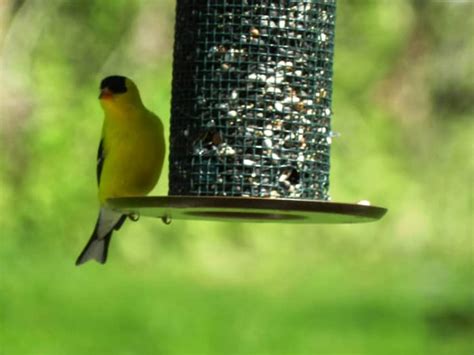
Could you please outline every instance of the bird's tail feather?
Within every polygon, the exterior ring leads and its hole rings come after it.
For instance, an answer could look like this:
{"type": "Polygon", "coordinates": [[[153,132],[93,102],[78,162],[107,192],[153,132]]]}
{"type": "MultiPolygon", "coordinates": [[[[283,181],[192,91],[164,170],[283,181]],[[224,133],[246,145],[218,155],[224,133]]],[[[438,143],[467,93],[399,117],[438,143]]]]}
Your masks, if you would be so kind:
{"type": "Polygon", "coordinates": [[[115,212],[103,209],[102,208],[93,232],[88,242],[76,261],[76,265],[80,265],[88,261],[93,259],[100,263],[104,264],[106,262],[107,258],[109,244],[112,236],[112,231],[120,229],[120,228],[128,216],[118,214],[115,212]],[[106,232],[104,236],[104,228],[106,232]]]}
{"type": "Polygon", "coordinates": [[[76,265],[80,265],[88,261],[93,259],[100,263],[104,264],[107,258],[108,248],[109,243],[112,236],[112,231],[103,238],[98,238],[94,233],[91,237],[89,241],[80,255],[76,261],[76,265]]]}

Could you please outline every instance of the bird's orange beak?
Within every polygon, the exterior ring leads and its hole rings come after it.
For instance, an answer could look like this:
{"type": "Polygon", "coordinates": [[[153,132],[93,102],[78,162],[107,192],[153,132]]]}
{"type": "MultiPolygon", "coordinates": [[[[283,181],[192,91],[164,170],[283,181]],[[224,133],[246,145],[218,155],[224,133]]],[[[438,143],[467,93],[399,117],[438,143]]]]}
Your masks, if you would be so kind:
{"type": "Polygon", "coordinates": [[[100,93],[99,98],[99,99],[103,100],[102,99],[106,100],[108,99],[112,99],[113,95],[113,94],[107,87],[103,89],[102,89],[100,93]]]}

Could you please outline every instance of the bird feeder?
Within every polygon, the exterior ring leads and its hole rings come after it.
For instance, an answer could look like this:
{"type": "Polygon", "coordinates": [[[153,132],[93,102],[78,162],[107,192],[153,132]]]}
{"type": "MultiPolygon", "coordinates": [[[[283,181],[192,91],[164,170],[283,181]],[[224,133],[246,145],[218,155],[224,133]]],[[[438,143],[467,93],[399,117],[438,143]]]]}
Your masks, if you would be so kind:
{"type": "Polygon", "coordinates": [[[333,203],[329,201],[330,148],[332,138],[331,123],[331,109],[335,18],[336,0],[177,0],[173,74],[169,167],[169,195],[162,197],[127,197],[110,200],[112,206],[125,212],[164,218],[270,221],[309,223],[350,223],[373,221],[385,215],[386,209],[362,204],[333,203]]]}

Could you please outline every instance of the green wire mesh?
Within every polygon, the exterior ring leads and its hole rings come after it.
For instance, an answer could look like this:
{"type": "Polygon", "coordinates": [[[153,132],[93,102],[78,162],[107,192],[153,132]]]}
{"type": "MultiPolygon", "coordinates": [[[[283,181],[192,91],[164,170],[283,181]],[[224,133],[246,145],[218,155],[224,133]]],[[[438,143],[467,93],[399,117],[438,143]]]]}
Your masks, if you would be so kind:
{"type": "Polygon", "coordinates": [[[170,195],[272,197],[328,200],[331,132],[330,128],[334,31],[335,19],[335,0],[304,1],[276,0],[177,0],[173,77],[170,149],[170,195]]]}

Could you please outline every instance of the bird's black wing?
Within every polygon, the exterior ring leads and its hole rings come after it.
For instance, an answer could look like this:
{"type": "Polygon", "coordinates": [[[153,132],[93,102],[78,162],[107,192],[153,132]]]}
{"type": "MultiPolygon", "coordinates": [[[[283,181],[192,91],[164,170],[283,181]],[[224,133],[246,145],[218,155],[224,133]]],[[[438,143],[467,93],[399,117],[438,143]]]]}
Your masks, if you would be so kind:
{"type": "Polygon", "coordinates": [[[105,140],[101,139],[98,150],[97,159],[97,165],[96,169],[97,175],[97,180],[98,186],[100,183],[100,179],[102,171],[104,161],[105,157],[104,148],[104,141],[105,140]]]}
{"type": "MultiPolygon", "coordinates": [[[[97,157],[97,166],[96,170],[97,174],[97,182],[100,186],[100,182],[103,165],[105,160],[104,139],[102,138],[99,145],[97,157]]],[[[122,215],[122,216],[117,222],[112,229],[119,230],[125,221],[127,216],[128,215],[122,215]]]]}

